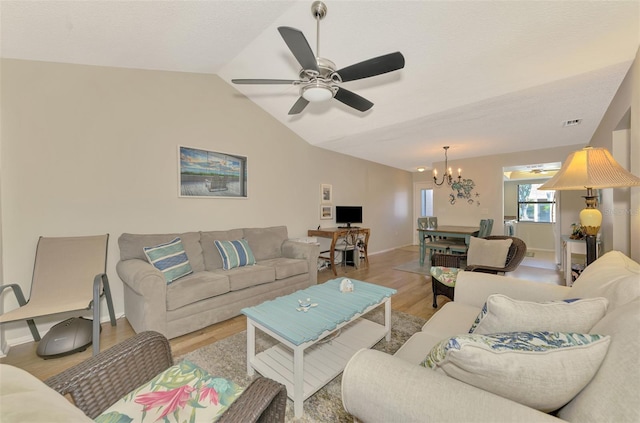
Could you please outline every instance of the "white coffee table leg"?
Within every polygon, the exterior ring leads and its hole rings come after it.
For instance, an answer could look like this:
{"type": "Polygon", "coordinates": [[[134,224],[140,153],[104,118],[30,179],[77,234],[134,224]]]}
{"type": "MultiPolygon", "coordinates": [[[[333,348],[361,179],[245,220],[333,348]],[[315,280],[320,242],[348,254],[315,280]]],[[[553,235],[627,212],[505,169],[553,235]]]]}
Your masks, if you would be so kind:
{"type": "Polygon", "coordinates": [[[388,343],[391,339],[391,300],[389,297],[385,302],[385,322],[386,336],[386,340],[388,343]]]}
{"type": "Polygon", "coordinates": [[[302,417],[303,413],[304,378],[303,367],[304,349],[298,347],[294,349],[294,392],[293,396],[294,408],[294,414],[296,418],[302,417]]]}
{"type": "Polygon", "coordinates": [[[251,319],[247,319],[247,373],[250,377],[254,375],[254,370],[251,364],[255,356],[255,327],[251,319]]]}

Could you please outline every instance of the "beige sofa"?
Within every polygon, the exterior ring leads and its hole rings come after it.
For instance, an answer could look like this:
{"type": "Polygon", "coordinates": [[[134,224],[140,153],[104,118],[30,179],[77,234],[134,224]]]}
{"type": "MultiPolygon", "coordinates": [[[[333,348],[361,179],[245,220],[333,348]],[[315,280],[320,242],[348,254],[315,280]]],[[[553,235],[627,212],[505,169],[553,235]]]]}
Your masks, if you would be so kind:
{"type": "Polygon", "coordinates": [[[481,273],[461,272],[457,278],[455,301],[448,303],[438,312],[392,356],[374,350],[360,350],[347,364],[342,381],[343,404],[347,411],[363,422],[535,422],[552,421],[591,422],[640,422],[640,403],[637,396],[640,391],[640,271],[640,265],[617,251],[606,254],[587,267],[571,288],[567,287],[481,273]],[[606,313],[589,332],[595,334],[610,335],[611,341],[603,361],[593,378],[576,396],[552,415],[537,410],[462,382],[447,375],[418,365],[438,342],[456,335],[467,333],[489,295],[499,292],[513,299],[541,302],[574,298],[592,298],[603,297],[609,299],[606,313]]]}
{"type": "Polygon", "coordinates": [[[320,248],[316,245],[289,240],[286,226],[264,228],[245,228],[223,231],[191,232],[179,234],[123,234],[119,237],[120,259],[116,266],[118,274],[124,284],[124,301],[126,317],[136,332],[154,330],[171,339],[238,315],[242,308],[255,305],[267,300],[303,289],[317,283],[317,261],[320,248]],[[170,241],[179,236],[194,273],[167,284],[162,273],[150,264],[145,256],[143,248],[153,246],[170,241]],[[214,244],[214,240],[228,241],[246,239],[256,259],[255,265],[223,270],[221,256],[214,244]]]}

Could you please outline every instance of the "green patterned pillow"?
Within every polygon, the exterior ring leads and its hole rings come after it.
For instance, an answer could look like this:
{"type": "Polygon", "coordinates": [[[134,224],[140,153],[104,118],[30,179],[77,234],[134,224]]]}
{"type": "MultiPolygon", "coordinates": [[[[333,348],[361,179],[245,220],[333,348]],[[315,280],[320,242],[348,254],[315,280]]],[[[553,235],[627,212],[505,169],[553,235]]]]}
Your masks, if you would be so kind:
{"type": "Polygon", "coordinates": [[[170,422],[215,422],[220,416],[243,391],[238,385],[226,379],[212,376],[206,371],[188,361],[184,360],[166,370],[147,383],[133,391],[109,408],[94,420],[98,423],[136,423],[161,421],[170,422]]]}
{"type": "Polygon", "coordinates": [[[611,337],[598,335],[554,332],[512,332],[488,335],[471,334],[458,336],[444,340],[434,346],[421,365],[443,373],[469,384],[544,412],[549,412],[560,408],[580,392],[591,380],[598,370],[607,352],[611,337]]]}
{"type": "Polygon", "coordinates": [[[461,269],[438,266],[432,266],[430,269],[430,274],[439,281],[445,285],[451,287],[455,287],[457,275],[461,269]]]}
{"type": "Polygon", "coordinates": [[[155,267],[162,272],[168,284],[176,280],[193,272],[182,244],[181,239],[178,237],[169,242],[150,247],[144,247],[143,250],[149,262],[155,267]]]}
{"type": "Polygon", "coordinates": [[[254,255],[248,244],[247,240],[243,239],[231,241],[224,241],[214,240],[214,244],[220,253],[223,263],[223,269],[228,270],[237,267],[252,265],[256,263],[254,255]]]}

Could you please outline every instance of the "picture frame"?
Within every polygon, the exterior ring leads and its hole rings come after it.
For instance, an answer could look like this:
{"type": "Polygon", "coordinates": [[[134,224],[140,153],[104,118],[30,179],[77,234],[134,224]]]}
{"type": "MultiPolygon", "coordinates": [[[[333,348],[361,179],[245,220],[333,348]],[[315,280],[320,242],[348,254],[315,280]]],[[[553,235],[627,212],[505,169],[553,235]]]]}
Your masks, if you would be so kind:
{"type": "Polygon", "coordinates": [[[331,204],[332,202],[332,185],[328,184],[321,184],[320,189],[321,200],[321,204],[331,204]]]}
{"type": "Polygon", "coordinates": [[[248,198],[247,189],[248,181],[247,176],[248,160],[246,156],[183,146],[178,146],[178,196],[190,198],[248,198]]]}
{"type": "Polygon", "coordinates": [[[332,205],[321,205],[320,208],[320,219],[323,220],[329,220],[333,219],[333,209],[332,205]]]}

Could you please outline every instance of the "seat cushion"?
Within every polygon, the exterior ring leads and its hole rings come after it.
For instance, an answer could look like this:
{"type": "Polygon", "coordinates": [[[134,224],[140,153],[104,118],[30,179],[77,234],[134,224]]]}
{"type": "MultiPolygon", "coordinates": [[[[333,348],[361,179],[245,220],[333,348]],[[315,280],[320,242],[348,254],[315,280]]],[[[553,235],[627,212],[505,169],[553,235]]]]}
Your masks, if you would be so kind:
{"type": "Polygon", "coordinates": [[[289,277],[309,273],[309,268],[307,260],[287,258],[282,257],[280,258],[265,260],[256,263],[264,266],[273,267],[275,270],[275,276],[276,280],[285,279],[289,277]]]}
{"type": "Polygon", "coordinates": [[[458,273],[461,269],[448,267],[438,266],[431,266],[430,270],[430,274],[437,280],[447,286],[451,287],[455,287],[456,278],[458,273]]]}
{"type": "Polygon", "coordinates": [[[98,423],[127,422],[136,423],[160,421],[191,422],[215,422],[221,415],[242,393],[243,389],[233,382],[223,378],[214,376],[189,361],[185,360],[166,370],[147,383],[134,390],[108,409],[94,420],[98,423]]]}
{"type": "Polygon", "coordinates": [[[205,271],[198,272],[180,279],[171,284],[167,288],[166,298],[167,304],[167,310],[171,311],[190,304],[209,298],[224,294],[230,291],[230,285],[229,278],[224,275],[205,271]]]}

